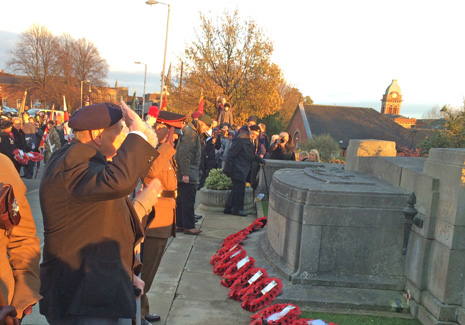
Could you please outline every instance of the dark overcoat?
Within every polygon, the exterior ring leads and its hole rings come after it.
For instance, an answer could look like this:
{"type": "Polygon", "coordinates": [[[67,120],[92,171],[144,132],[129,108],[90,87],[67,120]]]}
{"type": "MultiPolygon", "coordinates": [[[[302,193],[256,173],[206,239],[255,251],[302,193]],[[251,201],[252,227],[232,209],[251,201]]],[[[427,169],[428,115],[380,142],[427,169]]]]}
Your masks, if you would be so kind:
{"type": "Polygon", "coordinates": [[[139,178],[144,178],[158,153],[148,142],[138,135],[129,134],[111,162],[93,147],[79,142],[64,146],[54,153],[47,164],[40,186],[40,201],[44,224],[44,238],[43,259],[40,270],[42,299],[40,303],[40,312],[51,319],[59,319],[71,315],[79,315],[101,317],[131,318],[135,315],[136,307],[132,279],[135,268],[139,263],[134,253],[135,246],[143,236],[143,227],[128,197],[137,184],[139,178]]]}
{"type": "Polygon", "coordinates": [[[255,146],[250,139],[247,134],[243,134],[232,142],[232,144],[227,153],[225,167],[223,168],[223,172],[232,179],[241,181],[245,182],[246,180],[254,160],[261,161],[262,159],[255,154],[255,146]]]}

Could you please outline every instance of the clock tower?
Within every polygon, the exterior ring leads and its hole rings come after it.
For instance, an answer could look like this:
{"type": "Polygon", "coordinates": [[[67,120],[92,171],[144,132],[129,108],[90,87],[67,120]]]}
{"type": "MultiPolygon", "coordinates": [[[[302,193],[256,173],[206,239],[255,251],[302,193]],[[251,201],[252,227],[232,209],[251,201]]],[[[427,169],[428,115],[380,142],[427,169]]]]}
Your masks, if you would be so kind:
{"type": "Polygon", "coordinates": [[[381,109],[381,114],[388,114],[399,115],[402,98],[401,91],[396,79],[393,79],[391,84],[387,87],[386,91],[381,100],[382,104],[381,109]]]}

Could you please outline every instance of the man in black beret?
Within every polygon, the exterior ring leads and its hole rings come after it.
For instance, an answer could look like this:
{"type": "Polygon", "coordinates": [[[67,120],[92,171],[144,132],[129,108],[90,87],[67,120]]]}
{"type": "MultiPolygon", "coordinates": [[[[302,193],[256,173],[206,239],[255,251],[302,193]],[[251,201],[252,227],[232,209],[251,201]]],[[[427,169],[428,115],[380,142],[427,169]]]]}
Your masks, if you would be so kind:
{"type": "Polygon", "coordinates": [[[75,141],[62,147],[53,154],[47,164],[40,186],[40,200],[44,224],[44,238],[43,261],[41,265],[41,291],[40,312],[45,316],[50,324],[117,324],[118,319],[130,319],[136,315],[136,298],[134,286],[143,290],[143,281],[137,277],[141,266],[134,254],[134,249],[143,237],[146,219],[140,217],[150,212],[162,187],[158,180],[151,183],[143,193],[156,198],[143,207],[144,213],[138,214],[142,200],[137,202],[136,209],[127,197],[137,186],[139,179],[144,178],[158,153],[146,140],[144,133],[146,126],[138,116],[121,101],[121,107],[111,103],[94,104],[82,108],[71,116],[68,124],[74,130],[75,141]],[[123,119],[130,131],[127,137],[123,132],[123,119]]]}
{"type": "Polygon", "coordinates": [[[240,216],[248,216],[244,210],[245,184],[254,160],[260,163],[264,164],[264,160],[255,150],[254,140],[258,138],[261,129],[256,125],[252,125],[247,133],[242,133],[233,142],[227,153],[225,165],[223,169],[224,174],[231,178],[232,182],[232,189],[227,201],[224,211],[225,214],[232,214],[240,216]]]}

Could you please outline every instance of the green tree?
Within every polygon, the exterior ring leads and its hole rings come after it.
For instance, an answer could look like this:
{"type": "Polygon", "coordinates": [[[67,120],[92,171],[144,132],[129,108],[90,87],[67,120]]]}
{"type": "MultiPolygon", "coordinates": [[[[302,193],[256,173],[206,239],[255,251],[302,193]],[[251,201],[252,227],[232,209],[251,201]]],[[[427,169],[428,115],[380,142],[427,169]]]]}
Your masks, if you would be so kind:
{"type": "Polygon", "coordinates": [[[250,115],[257,115],[259,118],[277,112],[281,107],[283,100],[278,91],[278,87],[283,81],[281,69],[270,61],[273,50],[272,42],[267,38],[253,20],[241,21],[237,10],[232,13],[225,12],[221,17],[213,19],[200,13],[201,25],[195,40],[187,47],[176,69],[176,76],[170,86],[170,110],[188,114],[197,109],[200,95],[203,90],[205,105],[205,112],[216,117],[215,103],[217,96],[223,96],[231,103],[236,124],[243,124],[250,115]],[[182,85],[179,84],[181,71],[182,66],[182,85]]]}
{"type": "Polygon", "coordinates": [[[332,138],[329,134],[323,134],[319,135],[315,135],[310,139],[303,141],[299,142],[299,149],[303,150],[308,151],[312,149],[317,149],[320,155],[320,159],[324,162],[328,162],[331,158],[339,156],[340,149],[337,141],[332,138]]]}
{"type": "Polygon", "coordinates": [[[464,107],[458,108],[452,108],[445,105],[439,112],[444,116],[446,121],[444,130],[434,130],[432,135],[417,145],[421,148],[420,155],[427,155],[431,148],[465,148],[465,104],[464,107]]]}

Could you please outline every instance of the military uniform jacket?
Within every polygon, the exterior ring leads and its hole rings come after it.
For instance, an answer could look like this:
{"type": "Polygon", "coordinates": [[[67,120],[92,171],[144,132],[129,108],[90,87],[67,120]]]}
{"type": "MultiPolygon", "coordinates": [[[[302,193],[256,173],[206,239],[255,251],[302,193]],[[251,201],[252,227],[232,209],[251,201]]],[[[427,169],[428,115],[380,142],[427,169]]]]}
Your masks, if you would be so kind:
{"type": "Polygon", "coordinates": [[[162,143],[158,148],[159,155],[152,165],[147,178],[145,178],[144,183],[147,184],[155,178],[159,179],[162,185],[163,190],[167,195],[162,194],[155,205],[155,218],[150,224],[145,234],[150,237],[167,238],[175,235],[175,216],[176,202],[175,197],[169,197],[169,194],[174,194],[177,188],[176,170],[172,163],[174,155],[176,151],[169,143],[162,143]]]}
{"type": "Polygon", "coordinates": [[[53,319],[59,319],[68,315],[83,315],[87,316],[129,318],[134,316],[136,310],[134,289],[132,283],[132,274],[138,262],[133,249],[143,236],[143,228],[128,197],[140,178],[144,178],[157,155],[157,151],[139,135],[129,133],[111,163],[93,147],[79,142],[64,146],[54,153],[47,165],[40,186],[40,201],[44,224],[44,237],[43,260],[41,264],[41,293],[44,298],[40,302],[40,312],[53,319]]]}

